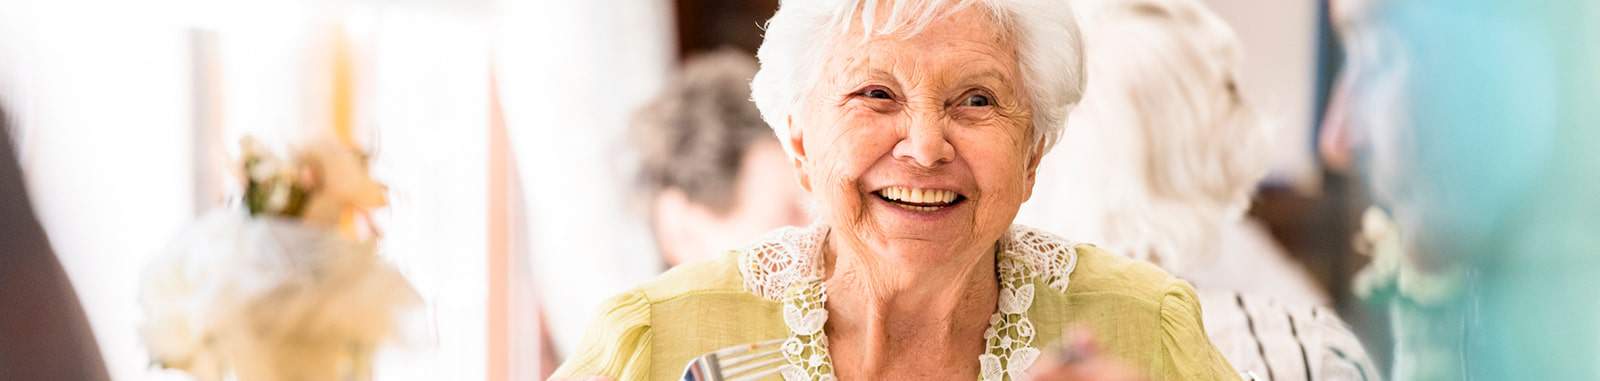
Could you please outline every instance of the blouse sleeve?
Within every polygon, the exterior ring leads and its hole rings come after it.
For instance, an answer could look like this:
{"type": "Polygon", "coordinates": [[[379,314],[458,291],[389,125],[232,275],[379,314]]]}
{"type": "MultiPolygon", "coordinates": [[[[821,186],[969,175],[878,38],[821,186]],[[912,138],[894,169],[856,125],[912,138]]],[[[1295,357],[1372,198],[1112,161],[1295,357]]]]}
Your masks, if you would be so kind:
{"type": "Polygon", "coordinates": [[[1154,375],[1157,380],[1239,380],[1238,374],[1210,341],[1203,326],[1201,309],[1194,290],[1188,283],[1180,280],[1173,280],[1168,285],[1164,294],[1160,310],[1160,319],[1162,331],[1160,360],[1154,375]]]}
{"type": "Polygon", "coordinates": [[[642,291],[634,291],[614,297],[603,304],[600,315],[584,334],[576,351],[554,372],[552,379],[583,378],[601,376],[620,381],[649,379],[652,338],[650,327],[650,304],[642,291]]]}

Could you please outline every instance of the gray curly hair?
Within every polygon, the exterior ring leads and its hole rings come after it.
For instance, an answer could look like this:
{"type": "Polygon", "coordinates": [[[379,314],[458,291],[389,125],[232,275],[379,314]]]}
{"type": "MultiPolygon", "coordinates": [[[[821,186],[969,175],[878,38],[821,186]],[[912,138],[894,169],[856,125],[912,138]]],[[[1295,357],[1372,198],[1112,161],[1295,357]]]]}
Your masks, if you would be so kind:
{"type": "Polygon", "coordinates": [[[687,61],[679,74],[656,98],[634,115],[631,133],[632,145],[640,151],[639,185],[648,197],[664,189],[681,190],[690,201],[721,213],[731,208],[744,156],[752,145],[771,138],[758,112],[750,101],[749,82],[756,70],[756,63],[747,54],[729,49],[694,57],[687,61]]]}

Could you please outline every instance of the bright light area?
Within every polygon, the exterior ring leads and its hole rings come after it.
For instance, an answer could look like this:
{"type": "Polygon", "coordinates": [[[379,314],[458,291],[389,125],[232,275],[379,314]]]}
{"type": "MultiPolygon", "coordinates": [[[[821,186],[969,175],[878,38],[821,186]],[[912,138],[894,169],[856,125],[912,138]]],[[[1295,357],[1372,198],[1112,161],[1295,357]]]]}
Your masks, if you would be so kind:
{"type": "MultiPolygon", "coordinates": [[[[151,257],[202,210],[196,210],[195,89],[193,32],[206,29],[219,36],[215,58],[220,62],[222,143],[228,153],[236,153],[237,138],[249,133],[279,144],[310,130],[307,125],[323,116],[315,103],[324,99],[312,85],[319,59],[308,46],[328,12],[305,5],[311,2],[47,0],[6,0],[0,7],[0,95],[19,130],[15,133],[34,203],[86,311],[112,378],[119,380],[182,380],[188,377],[153,369],[137,331],[141,313],[137,297],[142,270],[151,257]]],[[[486,379],[486,280],[489,41],[483,15],[465,11],[439,11],[423,3],[350,6],[347,29],[364,58],[358,93],[382,95],[359,98],[358,138],[375,147],[373,174],[390,186],[391,208],[377,216],[387,235],[380,252],[406,274],[424,299],[429,336],[411,347],[380,354],[378,377],[385,380],[486,379]]]]}

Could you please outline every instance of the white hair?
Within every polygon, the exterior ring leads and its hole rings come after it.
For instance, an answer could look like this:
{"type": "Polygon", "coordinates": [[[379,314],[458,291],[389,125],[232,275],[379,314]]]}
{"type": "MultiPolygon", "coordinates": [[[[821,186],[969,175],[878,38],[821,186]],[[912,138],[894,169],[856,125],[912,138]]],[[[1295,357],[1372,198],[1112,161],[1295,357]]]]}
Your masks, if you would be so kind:
{"type": "Polygon", "coordinates": [[[1089,64],[1097,77],[1106,77],[1108,96],[1128,96],[1134,132],[1139,133],[1147,159],[1143,173],[1154,196],[1227,211],[1230,217],[1243,211],[1257,183],[1266,175],[1269,153],[1267,127],[1247,102],[1238,83],[1242,45],[1229,26],[1198,0],[1118,0],[1108,7],[1094,12],[1084,23],[1095,26],[1089,39],[1102,50],[1117,49],[1118,54],[1098,57],[1089,64]]]}
{"type": "Polygon", "coordinates": [[[1082,97],[1085,83],[1082,49],[1076,21],[1068,2],[1056,0],[855,0],[783,0],[778,10],[765,26],[765,38],[757,54],[761,66],[751,83],[753,100],[789,155],[793,157],[796,147],[791,147],[789,118],[800,108],[820,73],[834,38],[846,32],[858,21],[865,38],[886,35],[914,36],[932,22],[969,6],[978,5],[1014,39],[1022,77],[1018,80],[1030,97],[1033,115],[1031,132],[1035,143],[1043,142],[1045,152],[1055,145],[1071,107],[1082,97]],[[880,3],[889,7],[887,20],[875,20],[880,3]]]}
{"type": "Polygon", "coordinates": [[[1064,152],[1045,158],[1028,217],[1049,218],[1036,225],[1059,229],[1079,239],[1097,240],[1118,252],[1177,268],[1188,262],[1202,262],[1217,251],[1219,229],[1241,217],[1255,188],[1267,171],[1268,131],[1234,84],[1241,64],[1241,44],[1230,28],[1198,0],[1075,0],[1090,55],[1086,68],[1094,79],[1068,126],[1064,152]],[[1061,215],[1074,215],[1082,220],[1066,221],[1061,215]]]}

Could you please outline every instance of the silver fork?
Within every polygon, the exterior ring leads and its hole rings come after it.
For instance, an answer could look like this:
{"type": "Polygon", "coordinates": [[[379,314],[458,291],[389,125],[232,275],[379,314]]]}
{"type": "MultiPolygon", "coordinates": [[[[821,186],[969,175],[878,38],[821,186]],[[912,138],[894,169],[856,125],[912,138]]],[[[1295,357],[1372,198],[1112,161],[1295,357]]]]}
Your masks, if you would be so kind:
{"type": "Polygon", "coordinates": [[[785,339],[772,340],[732,346],[704,354],[690,361],[685,368],[682,381],[734,381],[757,380],[775,375],[786,361],[780,350],[785,339]]]}

